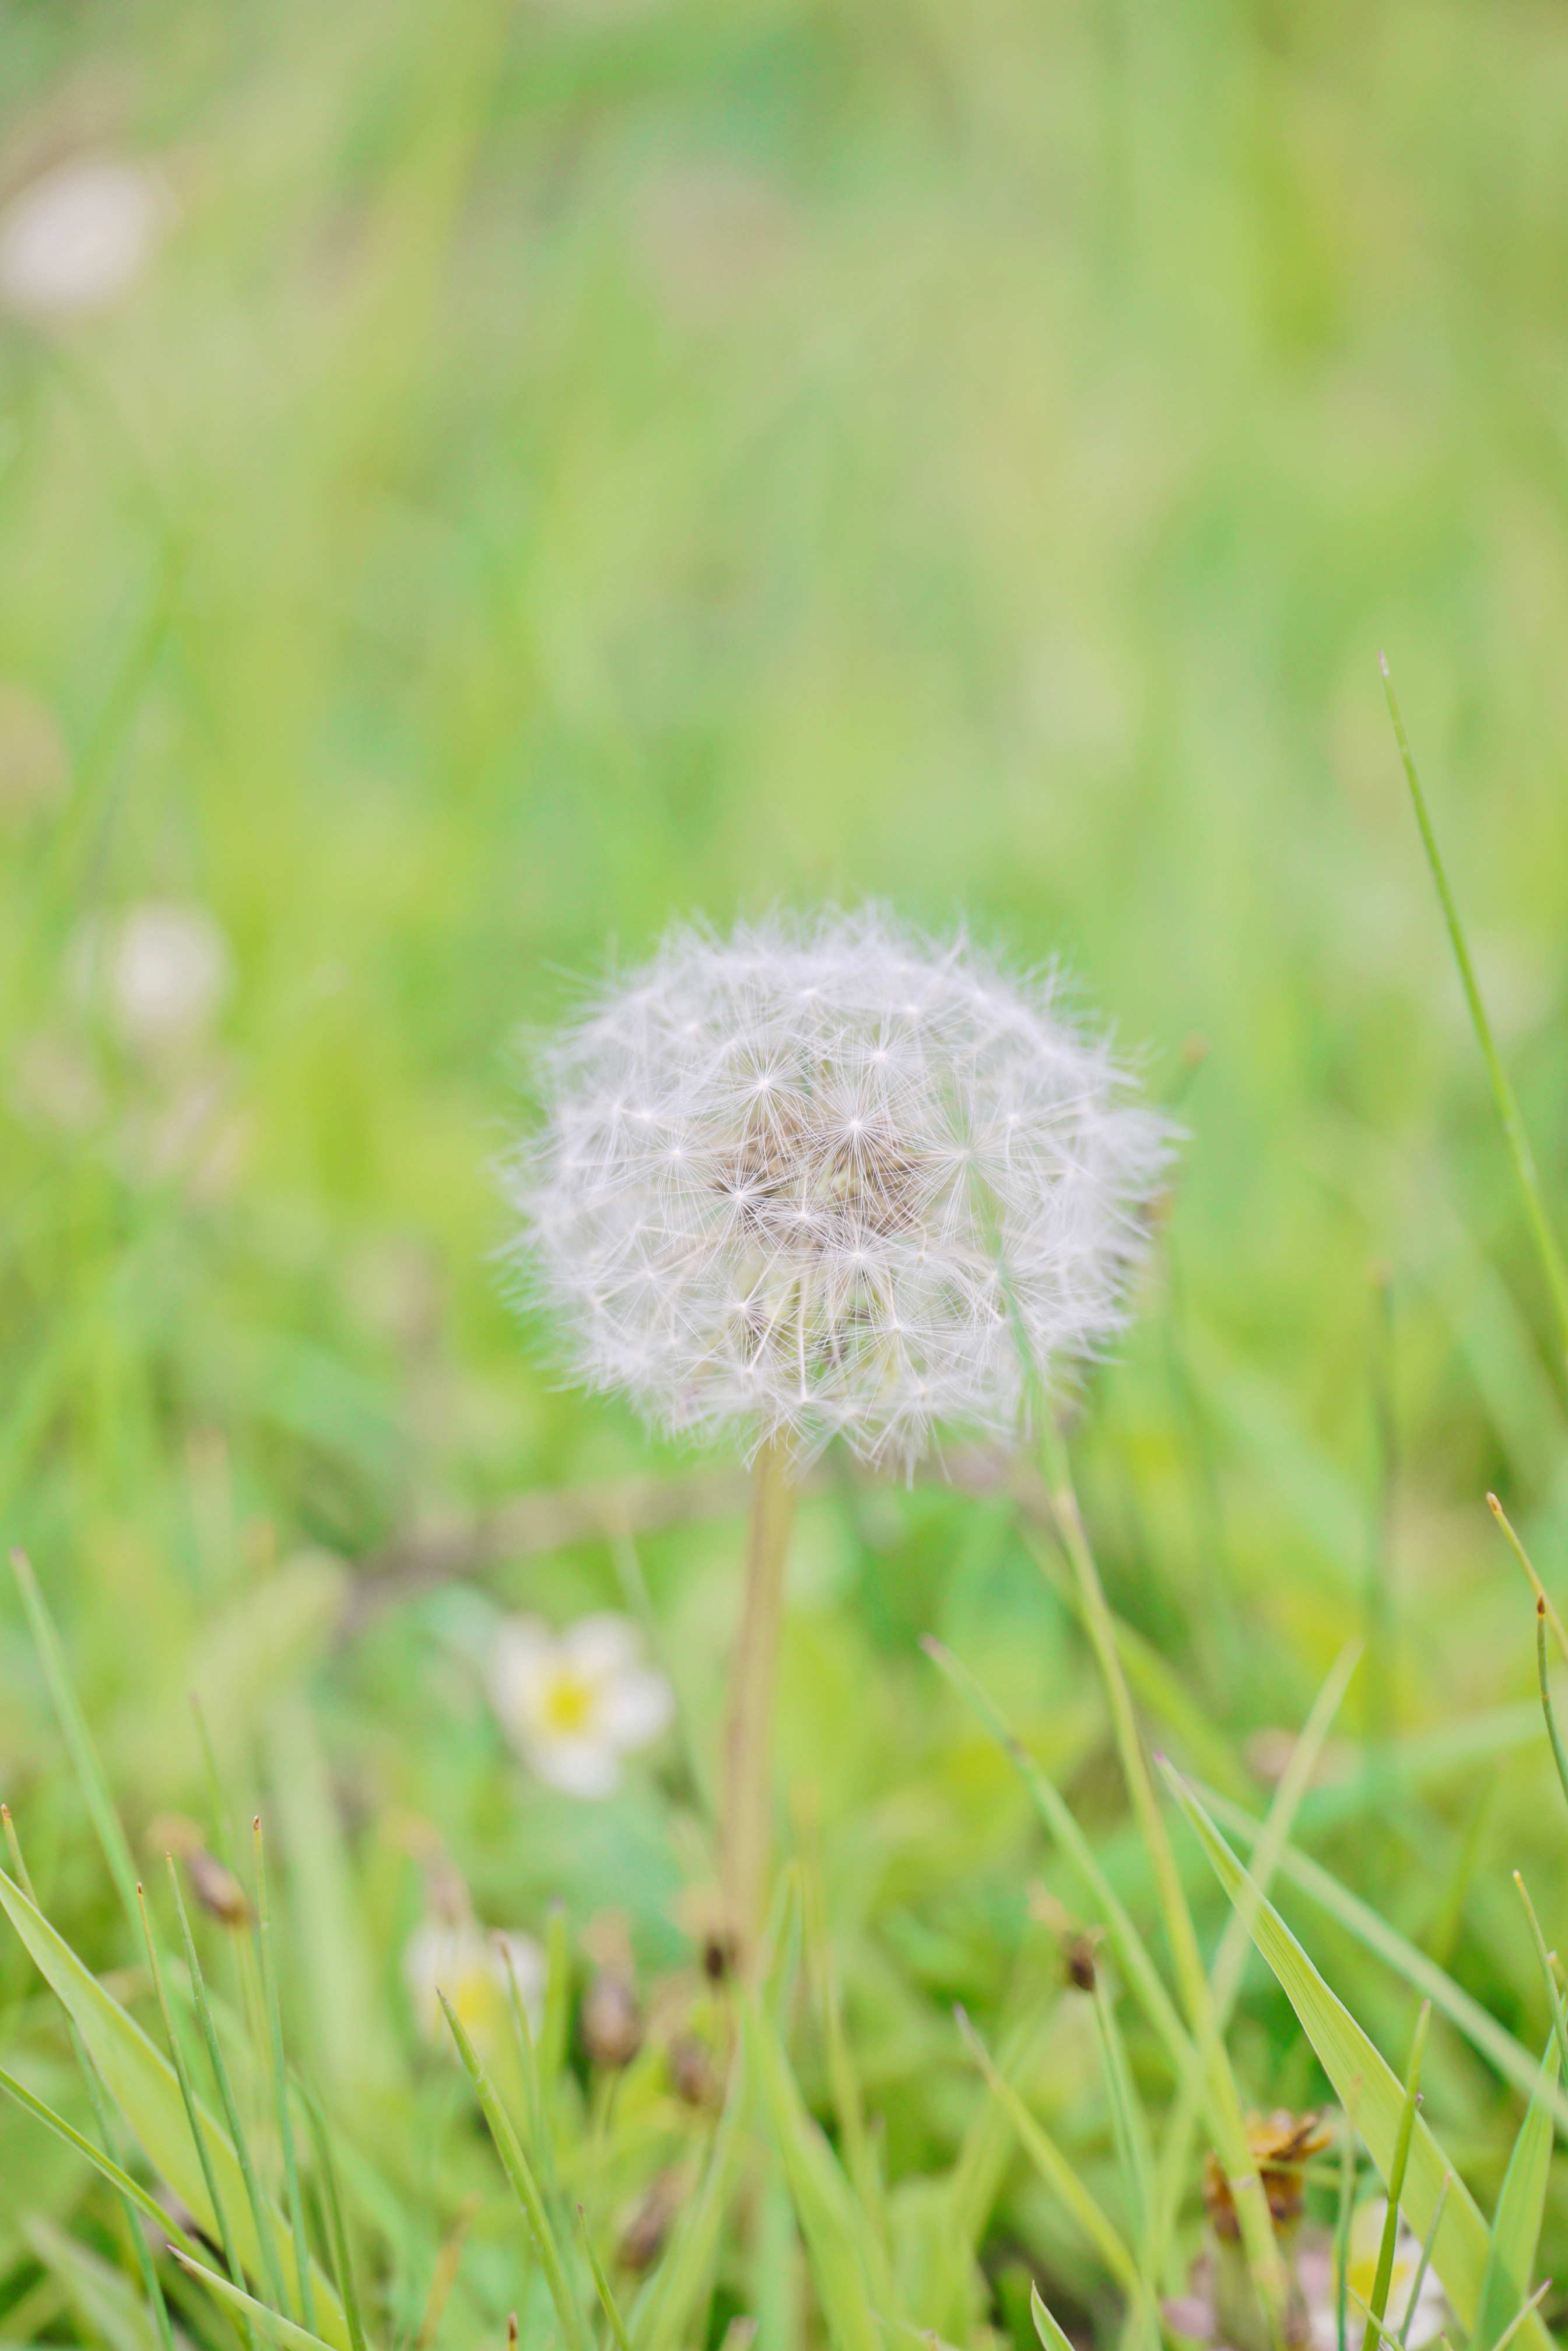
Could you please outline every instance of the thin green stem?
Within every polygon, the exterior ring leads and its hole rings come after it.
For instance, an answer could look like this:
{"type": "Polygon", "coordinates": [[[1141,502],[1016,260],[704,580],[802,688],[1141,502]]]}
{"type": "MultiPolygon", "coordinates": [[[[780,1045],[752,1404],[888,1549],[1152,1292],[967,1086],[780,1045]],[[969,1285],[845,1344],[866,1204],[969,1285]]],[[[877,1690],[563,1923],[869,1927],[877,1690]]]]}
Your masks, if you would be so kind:
{"type": "Polygon", "coordinates": [[[1568,2069],[1568,2021],[1565,2017],[1563,1996],[1558,1988],[1550,1955],[1537,1915],[1521,1874],[1516,1870],[1513,1878],[1527,1914],[1538,1960],[1547,1992],[1550,2011],[1564,2065],[1568,2069]]]}
{"type": "Polygon", "coordinates": [[[1433,2212],[1411,2288],[1398,2338],[1400,2351],[1406,2351],[1410,2329],[1432,2258],[1453,2175],[1451,2170],[1446,2174],[1434,2206],[1433,2212]]]}
{"type": "Polygon", "coordinates": [[[1536,1645],[1539,1685],[1542,1709],[1552,1751],[1565,1801],[1568,1801],[1568,1762],[1558,1730],[1551,1695],[1546,1646],[1546,1604],[1543,1597],[1537,1602],[1536,1645]]]}
{"type": "Polygon", "coordinates": [[[1415,2119],[1419,2102],[1419,2080],[1431,2012],[1431,2001],[1426,2001],[1419,2011],[1405,2087],[1405,2095],[1388,2180],[1387,2203],[1366,2326],[1364,2333],[1362,2351],[1375,2351],[1386,2310],[1399,2224],[1399,2210],[1415,2119]]]}
{"type": "Polygon", "coordinates": [[[326,2120],[313,2094],[306,2089],[303,2095],[315,2148],[338,2286],[350,2341],[350,2351],[367,2351],[367,2342],[326,2120]]]}
{"type": "Polygon", "coordinates": [[[1538,1604],[1551,1625],[1563,1655],[1568,1659],[1568,1629],[1550,1598],[1528,1553],[1496,1495],[1489,1491],[1486,1499],[1492,1513],[1521,1565],[1538,1604]]]}
{"type": "Polygon", "coordinates": [[[1392,684],[1386,657],[1379,654],[1389,709],[1420,832],[1448,927],[1451,944],[1536,1249],[1546,1278],[1557,1322],[1560,1344],[1568,1354],[1568,1268],[1545,1208],[1533,1155],[1513,1089],[1498,1052],[1457,907],[1444,866],[1392,684]]]}
{"type": "Polygon", "coordinates": [[[1341,2167],[1335,2238],[1336,2325],[1338,2351],[1348,2351],[1348,2273],[1356,2172],[1355,2131],[1352,2116],[1347,2112],[1342,2114],[1341,2167]]]}

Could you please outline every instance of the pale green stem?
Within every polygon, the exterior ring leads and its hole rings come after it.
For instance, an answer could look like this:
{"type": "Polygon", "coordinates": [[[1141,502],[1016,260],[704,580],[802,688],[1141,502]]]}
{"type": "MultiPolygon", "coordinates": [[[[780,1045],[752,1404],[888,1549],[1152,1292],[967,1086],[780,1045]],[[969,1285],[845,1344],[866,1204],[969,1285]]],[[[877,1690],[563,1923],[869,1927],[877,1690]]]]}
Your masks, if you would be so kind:
{"type": "Polygon", "coordinates": [[[1542,1199],[1533,1154],[1511,1081],[1499,1055],[1391,683],[1386,658],[1379,656],[1390,711],[1414,808],[1446,922],[1475,1031],[1490,1077],[1495,1102],[1530,1227],[1552,1301],[1561,1346],[1568,1353],[1568,1269],[1542,1199]]]}
{"type": "Polygon", "coordinates": [[[1083,1526],[1064,1449],[1048,1410],[1042,1410],[1043,1465],[1056,1526],[1080,1588],[1085,1625],[1104,1684],[1124,1779],[1154,1872],[1184,2009],[1196,2043],[1210,2050],[1209,2089],[1220,2158],[1231,2189],[1248,2262],[1273,2336],[1279,2338],[1287,2287],[1284,2266],[1222,2041],[1210,2031],[1211,1993],[1166,1827],[1155,1797],[1115,1637],[1114,1625],[1083,1526]]]}
{"type": "Polygon", "coordinates": [[[731,1667],[725,1737],[721,1831],[722,1881],[729,1926],[747,1965],[757,1946],[767,1893],[771,1824],[773,1715],[786,1562],[797,1498],[789,1451],[783,1444],[770,1441],[758,1452],[755,1466],[742,1618],[731,1667]]]}

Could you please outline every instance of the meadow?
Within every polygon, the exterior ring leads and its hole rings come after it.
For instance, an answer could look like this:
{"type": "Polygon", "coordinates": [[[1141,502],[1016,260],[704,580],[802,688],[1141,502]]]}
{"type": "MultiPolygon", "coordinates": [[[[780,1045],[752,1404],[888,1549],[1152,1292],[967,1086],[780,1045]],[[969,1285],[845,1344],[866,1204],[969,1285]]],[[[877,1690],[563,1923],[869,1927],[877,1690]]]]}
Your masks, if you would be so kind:
{"type": "MultiPolygon", "coordinates": [[[[42,1912],[146,2033],[162,2024],[132,1888],[141,1876],[200,2095],[220,2104],[162,1855],[172,1848],[264,2195],[287,2204],[248,1823],[263,1819],[307,2234],[378,2346],[548,2345],[757,2351],[1031,2344],[1030,2283],[1076,2346],[1156,2342],[1205,2230],[1198,2116],[1166,2244],[1152,2200],[1172,2113],[1203,2079],[1260,2115],[1354,2105],[1244,1936],[1219,2069],[1185,1993],[1179,1900],[1210,1964],[1233,1909],[1199,1832],[1149,1763],[1180,1898],[1139,1807],[1116,1690],[1236,1844],[1284,1792],[1271,1898],[1396,2077],[1430,1994],[1414,2196],[1504,2209],[1525,2269],[1449,2326],[1493,2351],[1539,2277],[1568,2279],[1568,2187],[1530,2085],[1555,2021],[1514,1870],[1552,1943],[1568,1917],[1563,1809],[1538,1698],[1535,1603],[1485,1498],[1499,1496],[1554,1600],[1568,1605],[1568,1373],[1555,1312],[1427,868],[1377,667],[1386,653],[1489,1013],[1558,1228],[1568,1233],[1568,28],[1538,5],[1142,0],[486,0],[209,11],[183,0],[10,0],[0,35],[0,1531],[37,1573],[0,1590],[0,1784],[42,1912]],[[1078,1498],[1124,1662],[1105,1671],[1053,1468],[951,1444],[905,1481],[826,1454],[802,1492],[790,1551],[774,1770],[777,1899],[761,1980],[737,1988],[711,1950],[712,1823],[748,1505],[735,1451],[667,1443],[561,1376],[559,1333],[510,1296],[498,1164],[527,1121],[531,1040],[678,920],[875,901],[1030,969],[1053,961],[1182,1131],[1127,1333],[1062,1395],[1078,1498]],[[630,1616],[677,1708],[601,1797],[551,1785],[506,1736],[486,1680],[505,1620],[630,1616]],[[430,1925],[513,1932],[539,1977],[531,2031],[479,1965],[467,2024],[546,2212],[532,2235],[410,1946],[430,1925]],[[37,189],[86,157],[131,168],[141,208],[120,284],[52,296],[16,224],[37,189]],[[1176,1995],[1191,2043],[1156,2029],[1143,1964],[1176,1995]],[[597,2036],[621,1988],[636,2053],[597,2036]],[[1313,1706],[1362,1644],[1332,1722],[1313,1706]]],[[[86,2157],[13,2098],[0,2105],[0,2343],[159,2343],[152,2259],[179,2336],[214,2350],[269,2331],[168,2260],[86,2157]]],[[[0,1921],[0,2068],[89,2137],[96,2066],[116,2158],[221,2270],[201,2176],[147,2147],[100,2010],[82,2064],[25,1937],[0,1921]]],[[[1309,2231],[1335,2229],[1345,2135],[1305,2167],[1309,2231]]],[[[303,2304],[270,2289],[263,2225],[235,2264],[273,2312],[303,2304]]],[[[1360,2111],[1365,2198],[1390,2154],[1360,2111]]],[[[322,2284],[325,2340],[360,2339],[322,2284]]]]}

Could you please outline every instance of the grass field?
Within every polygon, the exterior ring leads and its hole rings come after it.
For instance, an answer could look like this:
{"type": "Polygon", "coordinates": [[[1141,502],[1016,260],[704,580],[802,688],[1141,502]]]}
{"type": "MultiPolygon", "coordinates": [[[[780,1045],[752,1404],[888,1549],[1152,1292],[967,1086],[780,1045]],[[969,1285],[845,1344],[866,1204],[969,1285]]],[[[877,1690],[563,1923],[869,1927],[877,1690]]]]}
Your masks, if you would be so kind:
{"type": "MultiPolygon", "coordinates": [[[[1549,9],[922,0],[0,8],[0,1531],[26,1549],[169,1953],[171,1815],[215,1847],[219,1811],[187,1699],[209,1724],[225,1805],[274,1848],[282,2006],[302,2073],[320,2089],[372,2341],[580,2346],[551,2302],[460,2068],[425,2031],[404,1951],[454,1872],[484,1924],[547,1939],[559,1907],[539,2085],[497,2024],[490,2054],[532,2147],[582,2204],[641,2351],[716,2345],[758,2319],[758,2351],[1030,2338],[1030,2279],[1079,2344],[1156,2322],[1022,2154],[953,2015],[958,2001],[1140,2257],[1150,2240],[1097,2016],[1159,2133],[1178,2070],[1127,1989],[1124,1955],[1097,2006],[1061,1982],[1064,1912],[1101,1919],[975,1712],[920,1649],[933,1633],[963,1661],[1056,1783],[1174,1985],[1163,1907],[1061,1549],[1028,1481],[852,1479],[831,1456],[802,1501],[792,1554],[777,1756],[779,1842],[804,1909],[781,1913],[776,2075],[715,2124],[732,2016],[696,1957],[745,1487],[733,1459],[653,1440],[559,1381],[557,1334],[512,1311],[494,1169],[525,1115],[527,1039],[674,919],[876,899],[1018,963],[1058,960],[1186,1131],[1132,1330],[1085,1384],[1071,1448],[1149,1744],[1257,1815],[1343,1644],[1365,1641],[1296,1823],[1297,1844],[1532,2053],[1548,2043],[1549,2002],[1511,1875],[1568,1933],[1563,1809],[1537,1706],[1533,1612],[1486,1502],[1500,1499],[1568,1604],[1568,1374],[1412,814],[1376,657],[1385,649],[1548,1207],[1568,1231],[1568,29],[1549,9]],[[644,1587],[681,1724],[601,1803],[544,1785],[510,1750],[486,1700],[497,1622],[524,1608],[562,1625],[644,1587]],[[92,300],[39,298],[14,224],[47,173],[108,158],[144,174],[142,243],[123,284],[92,300]],[[650,2037],[624,2074],[584,2053],[576,2003],[624,1925],[650,2037]],[[614,2261],[664,2181],[674,2247],[644,2268],[614,2261]]],[[[113,2197],[32,2117],[0,2113],[0,2340],[155,2342],[113,2197]]],[[[0,1768],[42,1906],[149,2032],[158,2023],[19,1597],[0,1594],[0,1768]]],[[[1525,2107],[1521,2084],[1437,2005],[1423,2074],[1426,2119],[1491,2214],[1525,2107]]],[[[1281,1911],[1396,2074],[1418,1991],[1287,1874],[1281,1911]]],[[[1247,2108],[1308,2107],[1334,2096],[1283,1992],[1252,1960],[1228,2035],[1247,2108]]],[[[21,1941],[0,1944],[0,2064],[83,2129],[90,2107],[62,2026],[21,1941]]],[[[243,1938],[196,1920],[225,2032],[260,2015],[243,1938]]],[[[1228,1903],[1197,1841],[1166,1807],[1206,1957],[1228,1903]]],[[[1199,2126],[1158,2284],[1172,2292],[1202,2233],[1199,2126]]],[[[1542,2156],[1536,2275],[1568,2262],[1568,2189],[1542,2156]]],[[[177,2325],[204,2345],[238,2340],[218,2305],[166,2272],[177,2325]]],[[[263,2062],[234,2060],[281,2195],[263,2062]]]]}

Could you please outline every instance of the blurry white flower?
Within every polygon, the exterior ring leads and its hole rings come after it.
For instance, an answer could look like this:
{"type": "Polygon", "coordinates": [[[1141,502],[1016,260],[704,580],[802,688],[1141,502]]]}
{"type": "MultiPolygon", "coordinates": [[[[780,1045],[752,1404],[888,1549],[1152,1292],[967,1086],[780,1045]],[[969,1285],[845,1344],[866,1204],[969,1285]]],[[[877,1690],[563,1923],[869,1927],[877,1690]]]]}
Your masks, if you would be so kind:
{"type": "Polygon", "coordinates": [[[524,1229],[516,1249],[591,1385],[627,1392],[653,1423],[671,1432],[738,1428],[748,1444],[783,1437],[806,1455],[840,1432],[862,1458],[914,1460],[944,1422],[1009,1437],[1017,1432],[1033,1374],[1094,1350],[1118,1327],[1128,1274],[1144,1249],[1145,1208],[1169,1149],[1163,1121],[1127,1102],[1128,1083],[1105,1045],[1064,1017],[1051,980],[1008,980],[965,938],[933,946],[873,911],[739,927],[728,942],[677,928],[651,965],[605,993],[545,1057],[545,1123],[506,1171],[524,1229]]]}
{"type": "Polygon", "coordinates": [[[432,1915],[416,1928],[404,1950],[404,1979],[417,2022],[428,2041],[455,2050],[437,1993],[444,1993],[481,2057],[496,2047],[507,2027],[510,1999],[508,1962],[531,2027],[538,2028],[549,1967],[540,1944],[525,1933],[486,1932],[469,1916],[455,1918],[432,1915]]]}
{"type": "Polygon", "coordinates": [[[497,1635],[489,1670],[492,1699],[502,1727],[522,1758],[541,1781],[584,1800],[609,1797],[620,1784],[622,1754],[647,1745],[664,1730],[674,1714],[673,1695],[665,1677],[643,1663],[638,1628],[627,1618],[603,1612],[582,1618],[557,1635],[538,1617],[519,1616],[504,1621],[497,1635]]]}
{"type": "Polygon", "coordinates": [[[0,298],[16,310],[57,314],[89,311],[108,304],[132,282],[145,265],[165,208],[160,184],[142,169],[112,161],[76,160],[56,167],[22,190],[0,218],[0,298]]]}
{"type": "MultiPolygon", "coordinates": [[[[1387,2203],[1385,2197],[1363,2205],[1354,2216],[1346,2272],[1348,2290],[1347,2304],[1353,2335],[1358,2342],[1373,2294],[1387,2203]]],[[[1401,2218],[1398,2225],[1385,2323],[1395,2335],[1404,2331],[1422,2252],[1419,2241],[1401,2218]]],[[[1419,2351],[1437,2341],[1449,2323],[1449,2305],[1434,2269],[1428,2266],[1408,2325],[1408,2351],[1419,2351]]],[[[1338,2265],[1332,2260],[1322,2264],[1327,2293],[1308,2292],[1312,2351],[1338,2351],[1338,2265]]]]}
{"type": "Polygon", "coordinates": [[[79,991],[89,996],[102,992],[112,1023],[127,1043],[144,1050],[157,1050],[186,1043],[207,1029],[227,992],[231,975],[230,955],[224,934],[212,914],[200,904],[146,901],[105,925],[94,922],[83,926],[73,944],[71,963],[79,991]]]}

